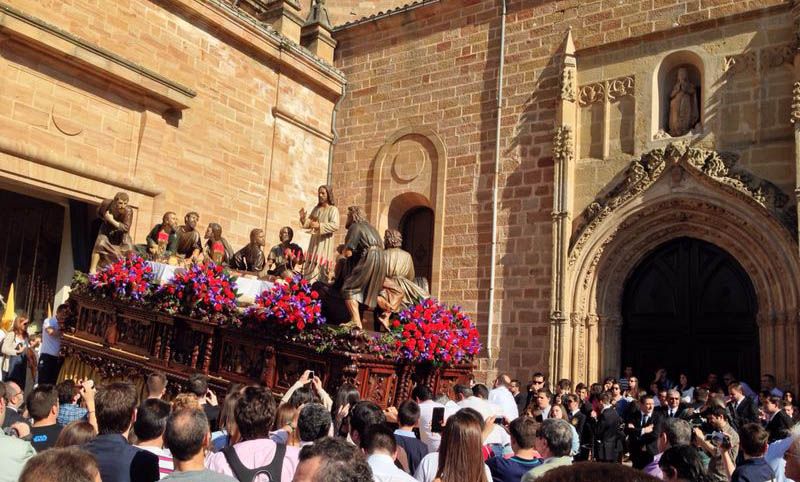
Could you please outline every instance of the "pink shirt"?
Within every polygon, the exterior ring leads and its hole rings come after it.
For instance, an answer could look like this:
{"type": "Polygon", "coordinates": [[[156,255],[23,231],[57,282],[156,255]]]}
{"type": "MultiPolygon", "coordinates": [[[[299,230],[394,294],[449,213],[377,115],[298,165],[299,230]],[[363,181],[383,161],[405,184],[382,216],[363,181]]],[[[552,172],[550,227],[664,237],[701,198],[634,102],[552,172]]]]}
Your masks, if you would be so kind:
{"type": "MultiPolygon", "coordinates": [[[[253,468],[269,465],[275,455],[276,443],[269,439],[258,439],[239,443],[234,446],[237,456],[246,467],[253,468]]],[[[299,449],[295,447],[287,447],[283,463],[281,475],[281,482],[292,482],[298,463],[299,449]]],[[[206,461],[206,467],[212,471],[233,477],[233,473],[228,465],[223,453],[219,452],[208,457],[206,461]]],[[[268,482],[267,475],[259,475],[254,482],[268,482]]]]}

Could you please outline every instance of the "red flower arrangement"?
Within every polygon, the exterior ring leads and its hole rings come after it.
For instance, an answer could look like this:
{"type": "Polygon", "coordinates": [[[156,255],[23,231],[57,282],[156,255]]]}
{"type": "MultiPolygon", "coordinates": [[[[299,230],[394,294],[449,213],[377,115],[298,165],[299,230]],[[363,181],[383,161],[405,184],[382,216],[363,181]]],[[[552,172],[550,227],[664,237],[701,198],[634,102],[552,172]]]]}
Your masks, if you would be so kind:
{"type": "Polygon", "coordinates": [[[194,264],[184,271],[176,272],[173,278],[166,284],[161,286],[155,294],[157,307],[168,313],[173,314],[179,313],[190,317],[215,321],[222,324],[235,318],[237,311],[236,299],[239,295],[236,285],[236,278],[230,275],[222,266],[211,263],[205,264],[194,264]]]}
{"type": "Polygon", "coordinates": [[[257,297],[255,305],[247,310],[246,319],[262,324],[275,324],[281,326],[288,326],[300,331],[311,325],[317,325],[325,323],[325,319],[321,313],[321,303],[318,292],[312,289],[309,281],[299,276],[292,278],[287,278],[284,283],[276,283],[271,289],[266,290],[257,297]]]}
{"type": "Polygon", "coordinates": [[[386,348],[395,350],[398,359],[416,362],[427,361],[437,364],[454,364],[472,359],[481,349],[478,332],[468,315],[456,306],[450,307],[433,299],[425,299],[394,316],[391,321],[391,332],[389,337],[384,337],[380,343],[386,348]]]}
{"type": "Polygon", "coordinates": [[[141,303],[151,294],[153,287],[153,274],[152,269],[143,258],[134,253],[111,264],[106,266],[96,273],[89,276],[88,285],[88,291],[94,295],[119,300],[132,301],[141,303]]]}

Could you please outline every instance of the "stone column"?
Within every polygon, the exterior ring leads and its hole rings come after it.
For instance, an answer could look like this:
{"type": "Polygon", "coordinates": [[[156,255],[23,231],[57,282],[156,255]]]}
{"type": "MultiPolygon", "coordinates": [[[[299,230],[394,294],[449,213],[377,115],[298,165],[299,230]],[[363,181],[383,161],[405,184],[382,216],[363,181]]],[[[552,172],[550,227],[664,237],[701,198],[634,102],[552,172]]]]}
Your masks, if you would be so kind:
{"type": "Polygon", "coordinates": [[[587,352],[587,361],[586,374],[587,378],[583,381],[587,383],[592,380],[598,380],[600,377],[599,353],[601,348],[598,330],[599,317],[595,314],[591,313],[586,316],[586,326],[585,349],[587,352]]]}
{"type": "Polygon", "coordinates": [[[762,373],[775,373],[776,364],[775,363],[775,348],[774,325],[774,320],[770,314],[759,314],[757,319],[759,330],[760,350],[760,364],[762,373]]]}
{"type": "Polygon", "coordinates": [[[574,369],[570,347],[577,349],[572,343],[570,332],[572,327],[567,323],[568,306],[567,283],[567,264],[572,223],[572,219],[575,139],[574,135],[577,115],[575,85],[577,73],[574,45],[571,30],[567,34],[560,54],[562,62],[556,120],[557,124],[553,141],[554,181],[553,210],[552,214],[553,226],[553,246],[551,298],[551,332],[549,365],[551,375],[554,379],[571,376],[574,369]]]}

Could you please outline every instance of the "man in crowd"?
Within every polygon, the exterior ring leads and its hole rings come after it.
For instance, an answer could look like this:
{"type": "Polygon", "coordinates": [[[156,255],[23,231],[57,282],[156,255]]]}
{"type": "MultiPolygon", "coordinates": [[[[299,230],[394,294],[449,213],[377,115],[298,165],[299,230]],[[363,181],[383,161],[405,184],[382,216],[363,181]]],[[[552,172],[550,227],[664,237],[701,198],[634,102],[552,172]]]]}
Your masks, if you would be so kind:
{"type": "Polygon", "coordinates": [[[611,402],[618,414],[623,418],[625,417],[628,409],[629,401],[623,397],[621,385],[617,382],[613,382],[611,388],[611,392],[612,398],[611,402]]]}
{"type": "Polygon", "coordinates": [[[538,390],[535,395],[534,402],[535,411],[538,411],[537,421],[542,421],[548,419],[549,417],[551,406],[551,397],[549,391],[543,388],[538,390]]]}
{"type": "Polygon", "coordinates": [[[146,377],[145,386],[147,393],[146,399],[163,399],[166,392],[167,380],[165,374],[161,372],[153,372],[146,377]]]}
{"type": "Polygon", "coordinates": [[[298,466],[293,482],[313,482],[333,480],[345,480],[349,482],[374,482],[371,469],[361,450],[344,440],[339,438],[326,437],[312,445],[304,447],[300,452],[298,466]],[[341,476],[346,473],[346,477],[341,476]]]}
{"type": "Polygon", "coordinates": [[[486,463],[490,470],[494,482],[518,482],[529,471],[542,464],[542,460],[538,458],[535,447],[536,435],[539,424],[532,417],[522,416],[512,421],[509,427],[511,446],[514,455],[508,458],[502,457],[490,457],[486,463]]]}
{"type": "Polygon", "coordinates": [[[19,482],[59,482],[63,481],[76,482],[91,482],[101,481],[97,462],[92,455],[75,447],[46,450],[29,460],[19,478],[19,482]]]}
{"type": "Polygon", "coordinates": [[[206,465],[212,471],[235,477],[242,481],[251,480],[247,476],[257,469],[263,469],[270,472],[272,481],[291,482],[297,466],[297,452],[286,450],[286,446],[277,444],[268,437],[276,415],[276,405],[274,397],[268,388],[248,386],[243,391],[234,411],[236,424],[242,440],[229,449],[212,455],[208,459],[206,465]],[[241,473],[234,473],[234,467],[241,473]]]}
{"type": "Polygon", "coordinates": [[[566,396],[566,405],[568,421],[575,428],[576,432],[579,436],[579,451],[574,460],[587,460],[591,447],[591,439],[592,437],[591,430],[586,423],[586,415],[581,412],[580,407],[580,400],[576,394],[570,394],[566,396]]]}
{"type": "Polygon", "coordinates": [[[97,420],[99,432],[98,436],[85,445],[84,449],[93,454],[97,460],[103,482],[153,482],[159,479],[158,456],[132,446],[127,442],[128,435],[136,416],[137,396],[135,388],[130,383],[116,382],[101,388],[96,395],[97,420]]]}
{"type": "Polygon", "coordinates": [[[206,469],[204,465],[205,453],[209,447],[210,441],[209,425],[204,413],[198,410],[184,409],[169,416],[166,423],[164,434],[164,442],[171,452],[175,470],[163,480],[194,482],[232,482],[236,479],[206,469]]]}
{"type": "Polygon", "coordinates": [[[666,394],[666,405],[662,407],[660,411],[665,418],[684,418],[688,417],[687,407],[681,401],[681,395],[679,391],[675,389],[669,389],[666,394]]]}
{"type": "Polygon", "coordinates": [[[707,440],[700,428],[694,428],[694,444],[706,452],[710,458],[708,466],[708,475],[711,480],[717,482],[725,482],[729,480],[730,475],[733,471],[739,448],[740,441],[739,436],[727,421],[725,408],[716,405],[709,408],[706,412],[708,422],[718,436],[707,440]],[[720,438],[718,434],[724,434],[720,438]]]}
{"type": "Polygon", "coordinates": [[[219,409],[217,397],[213,391],[209,389],[208,382],[208,377],[200,373],[195,373],[189,377],[188,384],[189,388],[189,392],[194,394],[197,398],[205,413],[209,421],[212,432],[217,431],[217,422],[219,414],[219,409]]]}
{"type": "Polygon", "coordinates": [[[74,421],[85,420],[97,428],[95,401],[94,397],[95,393],[94,382],[90,380],[83,380],[80,384],[76,384],[73,380],[69,379],[63,381],[56,386],[59,402],[59,411],[57,419],[57,423],[63,427],[74,421]],[[80,400],[83,400],[85,407],[79,405],[80,400]]]}
{"type": "Polygon", "coordinates": [[[367,461],[372,471],[374,482],[417,482],[414,478],[396,466],[397,452],[398,448],[392,430],[384,424],[380,423],[369,427],[362,442],[362,448],[368,457],[367,461]]]}
{"type": "Polygon", "coordinates": [[[737,383],[745,396],[753,400],[757,400],[758,396],[746,382],[738,380],[736,376],[731,372],[727,372],[723,374],[723,382],[730,395],[730,387],[732,383],[737,383]]]}
{"type": "Polygon", "coordinates": [[[565,378],[558,381],[556,385],[556,392],[554,397],[553,404],[558,404],[566,406],[566,396],[572,392],[572,388],[573,384],[571,380],[565,378]]]}
{"type": "Polygon", "coordinates": [[[655,454],[658,453],[658,440],[660,432],[660,427],[662,418],[660,414],[654,410],[654,402],[653,397],[648,394],[640,398],[640,404],[639,408],[628,420],[626,424],[625,432],[628,436],[631,462],[634,468],[641,469],[648,465],[653,459],[655,454]]]}
{"type": "Polygon", "coordinates": [[[599,396],[599,401],[602,407],[597,419],[595,430],[594,447],[594,458],[599,461],[604,462],[616,462],[621,454],[622,450],[621,435],[619,431],[619,427],[621,419],[611,404],[611,395],[607,392],[602,392],[599,396]]]}
{"type": "Polygon", "coordinates": [[[758,411],[755,402],[744,393],[744,387],[738,382],[734,382],[729,383],[728,388],[731,400],[728,405],[734,420],[736,427],[742,427],[748,423],[756,423],[758,420],[758,411]]]}
{"type": "Polygon", "coordinates": [[[790,417],[781,409],[782,399],[776,396],[769,396],[764,401],[763,408],[766,418],[766,429],[769,435],[769,442],[771,443],[789,436],[790,430],[794,423],[790,417]]]}
{"type": "Polygon", "coordinates": [[[526,407],[533,403],[537,393],[541,389],[546,388],[545,385],[546,381],[544,376],[541,372],[537,372],[533,374],[530,382],[527,387],[527,396],[526,407]]]}
{"type": "Polygon", "coordinates": [[[332,419],[330,411],[325,408],[322,404],[316,403],[308,403],[303,406],[298,417],[297,428],[301,447],[307,445],[314,443],[315,441],[328,435],[332,424],[332,419]]]}
{"type": "Polygon", "coordinates": [[[772,481],[775,476],[773,471],[764,459],[768,444],[768,433],[758,424],[751,423],[743,426],[739,431],[740,439],[740,447],[743,454],[743,461],[736,468],[731,477],[731,482],[751,482],[772,481]]]}
{"type": "Polygon", "coordinates": [[[434,408],[444,408],[444,405],[438,403],[432,400],[432,395],[430,389],[426,386],[422,384],[417,384],[412,391],[411,398],[418,404],[420,411],[419,424],[420,438],[422,442],[426,444],[430,452],[434,452],[438,450],[441,439],[441,434],[432,432],[432,421],[434,408]]]}
{"type": "Polygon", "coordinates": [[[55,384],[57,380],[60,369],[60,350],[61,336],[64,324],[69,315],[69,306],[66,304],[62,304],[57,307],[56,312],[54,317],[47,319],[43,322],[42,342],[40,352],[37,371],[39,384],[55,384]]]}
{"type": "Polygon", "coordinates": [[[164,478],[174,470],[172,456],[169,450],[164,448],[164,441],[163,437],[171,407],[169,403],[159,399],[146,399],[139,407],[133,429],[138,442],[137,447],[152,453],[158,457],[160,478],[164,478]]]}
{"type": "Polygon", "coordinates": [[[619,380],[620,387],[623,392],[628,391],[630,387],[629,382],[630,378],[634,376],[634,371],[632,366],[626,366],[623,371],[623,375],[619,380]]]}
{"type": "Polygon", "coordinates": [[[397,445],[405,451],[408,459],[409,473],[415,473],[423,457],[428,454],[428,447],[418,439],[413,431],[418,424],[420,415],[419,405],[414,400],[406,400],[399,406],[397,417],[399,427],[394,433],[397,445]]]}
{"type": "Polygon", "coordinates": [[[517,379],[513,379],[509,388],[514,398],[517,408],[519,414],[523,414],[527,406],[527,393],[521,391],[521,382],[517,379]]]}
{"type": "Polygon", "coordinates": [[[688,445],[691,443],[692,433],[691,425],[685,420],[674,418],[664,419],[661,431],[658,438],[658,452],[650,463],[643,468],[643,472],[663,480],[663,474],[658,464],[661,457],[665,451],[671,447],[682,445],[688,445]]]}
{"type": "Polygon", "coordinates": [[[27,404],[28,411],[33,421],[31,432],[32,436],[31,440],[33,445],[37,452],[53,447],[63,427],[57,424],[59,409],[58,393],[54,386],[49,384],[44,384],[36,387],[31,393],[28,399],[27,404]]]}
{"type": "Polygon", "coordinates": [[[559,419],[547,419],[541,423],[536,431],[534,447],[543,459],[542,463],[525,474],[521,480],[523,482],[531,482],[537,480],[550,470],[563,466],[571,465],[572,459],[569,455],[572,444],[572,431],[569,425],[566,421],[559,419]]]}
{"type": "MultiPolygon", "coordinates": [[[[17,482],[19,476],[26,462],[32,458],[36,452],[29,442],[20,439],[11,435],[7,435],[4,431],[0,431],[0,468],[0,482],[17,482]]],[[[0,381],[0,422],[4,421],[5,417],[8,412],[5,398],[6,392],[6,384],[0,381]]],[[[27,425],[18,423],[13,430],[8,431],[23,437],[29,435],[27,431],[27,425]]]]}
{"type": "Polygon", "coordinates": [[[509,422],[517,418],[519,414],[514,396],[509,389],[511,382],[511,378],[506,374],[499,375],[494,383],[494,388],[488,393],[488,401],[499,406],[502,412],[502,416],[509,422]]]}
{"type": "Polygon", "coordinates": [[[24,393],[17,383],[10,381],[6,383],[6,393],[5,397],[6,411],[6,415],[3,423],[2,428],[5,429],[17,423],[23,423],[30,426],[29,421],[24,419],[20,413],[24,404],[24,393]]]}
{"type": "Polygon", "coordinates": [[[769,391],[771,396],[779,397],[779,398],[783,396],[783,391],[778,388],[777,389],[775,376],[771,374],[764,374],[761,378],[761,391],[769,391]]]}

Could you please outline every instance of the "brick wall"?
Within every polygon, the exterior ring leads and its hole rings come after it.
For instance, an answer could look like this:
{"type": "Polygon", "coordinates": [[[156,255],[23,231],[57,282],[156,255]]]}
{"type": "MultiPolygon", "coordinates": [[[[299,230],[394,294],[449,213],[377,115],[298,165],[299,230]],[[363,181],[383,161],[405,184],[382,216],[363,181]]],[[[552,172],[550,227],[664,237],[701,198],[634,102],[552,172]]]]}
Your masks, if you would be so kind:
{"type": "MultiPolygon", "coordinates": [[[[428,127],[439,134],[447,147],[447,197],[441,299],[462,304],[478,318],[482,332],[486,334],[491,216],[491,176],[494,161],[495,103],[499,44],[500,6],[498,1],[446,0],[438,3],[337,32],[336,64],[348,77],[348,94],[340,110],[336,125],[342,137],[335,149],[334,180],[342,204],[366,204],[371,163],[387,137],[400,128],[428,127]]],[[[553,164],[551,150],[558,83],[558,64],[553,60],[570,26],[581,58],[625,41],[626,45],[718,27],[745,17],[763,15],[757,10],[787,3],[779,0],[752,1],[716,0],[581,1],[577,0],[532,2],[521,0],[508,2],[504,90],[506,99],[501,126],[501,166],[498,225],[497,330],[491,344],[499,348],[481,368],[507,371],[524,378],[534,369],[547,369],[551,277],[553,164]]]]}
{"type": "MultiPolygon", "coordinates": [[[[120,90],[92,69],[80,71],[55,58],[14,41],[0,42],[0,131],[58,159],[66,159],[102,179],[109,172],[134,181],[147,179],[163,192],[155,197],[132,194],[141,211],[134,241],[142,242],[146,231],[168,208],[180,214],[193,209],[201,214],[201,230],[209,222],[219,222],[236,250],[247,241],[250,228],[266,226],[268,243],[277,242],[278,228],[286,224],[297,226],[297,210],[315,205],[316,186],[326,180],[331,113],[336,96],[319,85],[334,83],[320,68],[301,62],[280,71],[263,38],[230,20],[231,33],[186,10],[188,4],[139,0],[103,1],[11,0],[11,7],[193,90],[198,93],[177,123],[168,121],[140,97],[120,90]],[[277,118],[272,111],[277,107],[289,117],[277,118]]],[[[112,183],[90,182],[68,172],[55,170],[51,188],[71,197],[102,198],[118,190],[112,183]]],[[[36,163],[14,161],[21,173],[40,168],[36,163]]],[[[216,11],[208,11],[209,18],[224,17],[216,11]]],[[[299,243],[305,244],[304,234],[297,229],[299,243]]],[[[190,8],[212,8],[199,4],[190,8]]]]}

